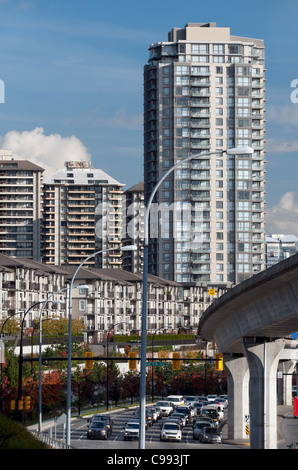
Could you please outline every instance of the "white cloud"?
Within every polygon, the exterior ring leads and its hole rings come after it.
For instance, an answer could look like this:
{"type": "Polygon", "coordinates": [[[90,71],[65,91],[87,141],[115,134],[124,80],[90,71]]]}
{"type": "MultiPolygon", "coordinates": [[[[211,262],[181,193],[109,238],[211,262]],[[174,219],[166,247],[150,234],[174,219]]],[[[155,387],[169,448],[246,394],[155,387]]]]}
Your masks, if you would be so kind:
{"type": "MultiPolygon", "coordinates": [[[[280,124],[286,124],[290,126],[297,126],[298,124],[298,105],[292,104],[288,104],[290,105],[278,106],[272,106],[268,109],[268,113],[267,114],[268,120],[271,120],[280,124]]],[[[290,96],[289,94],[289,98],[290,100],[290,96]]]]}
{"type": "Polygon", "coordinates": [[[45,169],[44,176],[51,174],[55,169],[64,167],[64,162],[71,160],[85,160],[90,161],[90,155],[84,145],[76,136],[66,137],[56,134],[45,135],[43,127],[37,127],[31,131],[27,131],[19,132],[15,130],[9,132],[0,138],[0,145],[2,149],[7,149],[12,150],[14,159],[26,159],[40,166],[45,169]]]}
{"type": "Polygon", "coordinates": [[[267,209],[266,222],[266,233],[277,233],[292,234],[298,236],[298,193],[292,192],[286,192],[277,205],[267,209]]]}
{"type": "Polygon", "coordinates": [[[268,140],[266,148],[267,152],[272,153],[290,153],[297,152],[298,150],[298,141],[288,141],[280,139],[271,139],[269,140],[268,140]]]}

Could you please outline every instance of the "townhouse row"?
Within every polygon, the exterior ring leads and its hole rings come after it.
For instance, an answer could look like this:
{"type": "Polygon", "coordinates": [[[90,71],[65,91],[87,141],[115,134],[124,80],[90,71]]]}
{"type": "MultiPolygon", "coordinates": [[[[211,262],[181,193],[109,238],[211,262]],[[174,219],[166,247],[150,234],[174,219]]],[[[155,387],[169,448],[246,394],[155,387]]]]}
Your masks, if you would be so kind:
{"type": "MultiPolygon", "coordinates": [[[[75,278],[72,291],[72,317],[82,319],[84,326],[85,343],[96,344],[106,340],[107,333],[111,332],[121,334],[141,334],[142,298],[142,275],[131,273],[120,268],[112,269],[80,268],[75,278]]],[[[41,307],[46,300],[42,318],[57,317],[68,317],[68,298],[69,292],[67,288],[74,272],[76,267],[70,265],[54,266],[40,263],[32,260],[17,258],[12,258],[5,255],[0,255],[0,289],[1,321],[12,315],[21,318],[29,310],[25,318],[25,326],[27,330],[33,327],[35,319],[39,319],[41,307]]],[[[186,285],[149,275],[148,286],[148,333],[175,331],[184,328],[196,334],[199,319],[204,311],[214,299],[222,295],[229,286],[186,285]],[[211,296],[210,286],[214,289],[211,296]]]]}

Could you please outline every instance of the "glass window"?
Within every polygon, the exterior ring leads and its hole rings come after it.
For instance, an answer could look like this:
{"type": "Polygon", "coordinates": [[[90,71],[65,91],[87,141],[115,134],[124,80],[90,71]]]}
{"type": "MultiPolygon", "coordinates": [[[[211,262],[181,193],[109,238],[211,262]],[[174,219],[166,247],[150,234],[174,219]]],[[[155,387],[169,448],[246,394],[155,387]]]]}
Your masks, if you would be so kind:
{"type": "Polygon", "coordinates": [[[250,67],[240,66],[238,67],[237,68],[237,75],[243,76],[247,76],[251,75],[251,71],[250,67]]]}
{"type": "Polygon", "coordinates": [[[191,51],[192,53],[207,54],[209,53],[209,45],[207,44],[192,44],[191,47],[191,51]]]}
{"type": "Polygon", "coordinates": [[[237,80],[237,85],[240,86],[250,86],[251,84],[251,78],[249,77],[238,77],[237,80]]]}
{"type": "Polygon", "coordinates": [[[176,66],[175,69],[177,75],[185,75],[189,74],[189,67],[187,66],[176,66]]]}
{"type": "Polygon", "coordinates": [[[224,63],[225,59],[225,56],[223,55],[221,56],[214,56],[213,58],[213,62],[216,63],[224,63]]]}
{"type": "Polygon", "coordinates": [[[238,264],[238,270],[239,272],[243,272],[247,273],[250,272],[250,265],[248,264],[238,264]]]}
{"type": "Polygon", "coordinates": [[[225,45],[223,44],[214,44],[213,47],[213,53],[216,54],[224,54],[225,52],[225,45]]]}
{"type": "Polygon", "coordinates": [[[250,220],[251,216],[251,213],[249,212],[238,212],[237,215],[237,220],[241,221],[242,220],[250,220]]]}
{"type": "Polygon", "coordinates": [[[241,107],[245,107],[250,106],[250,99],[248,98],[237,98],[237,106],[241,107]]]}
{"type": "Polygon", "coordinates": [[[251,179],[251,171],[247,170],[237,170],[237,177],[240,179],[251,179]]]}

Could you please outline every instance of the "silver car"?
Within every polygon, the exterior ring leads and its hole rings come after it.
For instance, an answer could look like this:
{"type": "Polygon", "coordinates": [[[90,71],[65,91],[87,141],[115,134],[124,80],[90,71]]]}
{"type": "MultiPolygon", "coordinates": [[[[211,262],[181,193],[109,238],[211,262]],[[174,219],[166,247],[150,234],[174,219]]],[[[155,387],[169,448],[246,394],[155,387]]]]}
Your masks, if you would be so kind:
{"type": "Polygon", "coordinates": [[[160,440],[163,441],[172,440],[177,441],[181,441],[182,437],[182,432],[180,426],[176,423],[172,421],[165,421],[162,427],[160,435],[160,440]]]}
{"type": "Polygon", "coordinates": [[[203,430],[205,427],[209,427],[210,425],[211,424],[207,421],[196,421],[193,428],[193,439],[195,440],[199,440],[203,430]]]}
{"type": "Polygon", "coordinates": [[[210,427],[204,427],[199,437],[199,439],[201,442],[212,443],[221,443],[222,441],[221,435],[217,429],[218,428],[210,427]]]}
{"type": "Polygon", "coordinates": [[[139,437],[139,420],[132,420],[128,422],[124,428],[124,440],[133,439],[138,439],[139,437]]]}
{"type": "Polygon", "coordinates": [[[182,425],[183,427],[186,426],[187,422],[187,418],[185,414],[183,413],[174,412],[171,416],[173,418],[180,419],[182,421],[182,425]]]}

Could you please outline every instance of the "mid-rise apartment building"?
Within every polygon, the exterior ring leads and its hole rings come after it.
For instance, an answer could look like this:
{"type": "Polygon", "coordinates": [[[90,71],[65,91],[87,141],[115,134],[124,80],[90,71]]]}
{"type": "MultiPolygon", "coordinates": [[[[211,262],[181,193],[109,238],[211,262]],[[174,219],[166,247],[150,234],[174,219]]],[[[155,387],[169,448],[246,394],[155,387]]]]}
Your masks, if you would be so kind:
{"type": "Polygon", "coordinates": [[[42,199],[42,176],[44,169],[30,161],[14,159],[12,151],[8,150],[0,150],[0,253],[15,257],[24,257],[35,260],[40,261],[41,257],[40,243],[41,235],[42,199]]]}
{"type": "Polygon", "coordinates": [[[66,162],[66,168],[56,171],[44,181],[43,212],[43,259],[45,263],[56,265],[64,264],[79,265],[83,260],[97,251],[115,249],[104,253],[88,261],[88,266],[103,267],[120,267],[122,263],[119,249],[121,241],[121,216],[123,185],[102,170],[92,168],[89,162],[81,161],[77,162],[66,162]]]}
{"type": "MultiPolygon", "coordinates": [[[[78,272],[74,280],[72,292],[72,314],[73,318],[82,320],[85,327],[84,337],[85,343],[94,344],[106,340],[107,332],[115,332],[114,324],[118,333],[125,334],[141,334],[142,298],[142,287],[143,283],[142,274],[132,273],[122,269],[97,269],[83,266],[78,272]]],[[[68,318],[69,295],[67,287],[76,269],[76,265],[63,265],[57,266],[41,263],[23,258],[15,258],[0,254],[0,261],[2,273],[0,277],[0,323],[12,315],[16,315],[15,319],[20,320],[28,309],[25,321],[25,334],[31,334],[36,320],[39,320],[41,306],[46,317],[68,318]]],[[[223,289],[217,289],[214,296],[210,296],[208,290],[201,286],[188,286],[149,275],[148,280],[148,332],[154,333],[158,330],[167,330],[171,326],[172,332],[178,332],[179,328],[184,328],[196,334],[199,320],[202,314],[212,301],[224,293],[223,289]]]]}
{"type": "Polygon", "coordinates": [[[149,45],[149,60],[144,69],[144,156],[145,200],[147,200],[158,180],[178,162],[191,155],[200,156],[178,168],[165,180],[157,193],[155,201],[159,215],[159,234],[150,233],[149,262],[150,273],[179,282],[237,283],[242,281],[265,268],[265,48],[262,40],[230,35],[230,28],[217,27],[215,23],[189,23],[183,28],[174,28],[169,32],[167,41],[149,45]],[[251,155],[226,155],[225,150],[239,146],[250,146],[255,152],[251,155]]]}

